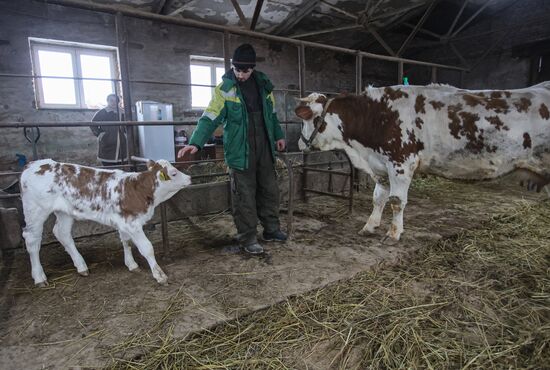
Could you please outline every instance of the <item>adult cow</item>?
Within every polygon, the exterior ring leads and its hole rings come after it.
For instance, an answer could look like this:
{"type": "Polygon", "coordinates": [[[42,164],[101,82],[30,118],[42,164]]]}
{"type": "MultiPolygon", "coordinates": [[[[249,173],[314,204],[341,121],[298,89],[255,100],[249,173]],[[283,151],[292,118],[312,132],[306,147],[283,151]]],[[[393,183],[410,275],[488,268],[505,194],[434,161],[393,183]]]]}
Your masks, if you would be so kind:
{"type": "Polygon", "coordinates": [[[170,198],[181,189],[191,183],[190,177],[179,171],[166,160],[152,161],[147,162],[148,171],[138,173],[99,169],[72,164],[56,162],[50,159],[31,162],[21,174],[21,195],[26,225],[23,234],[30,257],[34,283],[40,286],[47,285],[47,280],[40,262],[39,255],[44,222],[52,212],[56,214],[56,223],[53,229],[53,233],[71,257],[78,272],[82,275],[88,275],[88,268],[84,260],[77,250],[71,235],[71,231],[74,220],[91,220],[117,229],[123,245],[125,263],[130,271],[135,270],[138,266],[133,258],[129,241],[131,240],[146,259],[157,282],[163,284],[167,283],[167,277],[156,261],[152,245],[144,233],[142,227],[153,216],[155,206],[170,198]]]}
{"type": "Polygon", "coordinates": [[[517,170],[527,179],[529,188],[534,188],[538,191],[545,186],[549,196],[550,168],[550,81],[527,88],[515,90],[463,90],[446,85],[412,86],[399,86],[380,88],[369,87],[362,95],[346,95],[328,99],[323,95],[312,92],[295,111],[297,116],[303,119],[302,135],[299,144],[301,150],[314,146],[322,150],[342,149],[348,154],[354,166],[367,172],[376,182],[373,198],[373,211],[360,233],[371,233],[378,227],[385,204],[389,201],[393,211],[393,220],[387,236],[398,241],[403,230],[403,213],[407,200],[408,189],[415,171],[456,179],[478,180],[495,178],[517,170]]]}

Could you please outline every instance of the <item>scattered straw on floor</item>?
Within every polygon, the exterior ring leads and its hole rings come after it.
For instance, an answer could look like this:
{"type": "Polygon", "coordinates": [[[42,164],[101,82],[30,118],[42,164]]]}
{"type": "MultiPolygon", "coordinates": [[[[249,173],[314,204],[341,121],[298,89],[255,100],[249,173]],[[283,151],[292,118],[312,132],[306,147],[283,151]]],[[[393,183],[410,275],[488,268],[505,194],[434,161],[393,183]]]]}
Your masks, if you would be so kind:
{"type": "Polygon", "coordinates": [[[541,369],[550,365],[550,228],[550,201],[535,205],[519,202],[478,228],[426,247],[409,260],[397,266],[383,266],[329,286],[289,299],[285,302],[183,338],[173,338],[172,333],[173,322],[178,320],[178,305],[182,292],[178,292],[168,307],[161,323],[150,330],[134,336],[110,350],[111,368],[154,369],[233,369],[245,368],[278,369],[340,369],[429,368],[433,369],[476,368],[480,369],[524,368],[541,369]]]}

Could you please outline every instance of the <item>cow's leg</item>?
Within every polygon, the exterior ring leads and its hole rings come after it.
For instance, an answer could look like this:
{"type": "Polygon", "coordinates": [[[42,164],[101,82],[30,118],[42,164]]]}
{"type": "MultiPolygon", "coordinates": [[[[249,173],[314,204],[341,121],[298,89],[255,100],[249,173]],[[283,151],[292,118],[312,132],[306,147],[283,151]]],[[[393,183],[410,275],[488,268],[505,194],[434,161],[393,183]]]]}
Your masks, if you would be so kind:
{"type": "Polygon", "coordinates": [[[76,248],[71,232],[74,220],[71,216],[63,212],[55,212],[56,218],[56,222],[53,229],[53,233],[58,240],[63,246],[66,252],[69,254],[78,273],[84,276],[88,276],[89,273],[88,268],[83,258],[76,248]]]}
{"type": "Polygon", "coordinates": [[[550,185],[546,185],[544,188],[549,198],[550,198],[550,185]]]}
{"type": "Polygon", "coordinates": [[[392,223],[385,237],[398,241],[404,229],[403,222],[403,213],[407,203],[409,187],[412,179],[413,174],[412,171],[407,171],[403,174],[397,173],[394,169],[393,173],[389,173],[390,186],[390,190],[388,202],[390,203],[393,214],[392,223]]]}
{"type": "Polygon", "coordinates": [[[154,253],[153,247],[151,243],[146,236],[141,228],[139,230],[135,230],[127,233],[131,236],[132,243],[133,242],[140,252],[146,259],[151,269],[153,276],[159,284],[167,284],[167,277],[158,264],[155,258],[154,253]]]}
{"type": "Polygon", "coordinates": [[[43,229],[43,225],[50,214],[39,207],[29,206],[23,196],[23,203],[26,227],[25,225],[22,235],[25,240],[26,248],[29,254],[31,265],[31,270],[32,276],[36,285],[42,287],[48,285],[47,279],[40,261],[39,252],[40,252],[42,235],[43,229]]]}
{"type": "Polygon", "coordinates": [[[131,236],[126,233],[122,231],[119,231],[120,238],[122,242],[123,246],[124,254],[124,261],[126,266],[128,267],[129,271],[134,271],[140,268],[138,265],[135,261],[131,250],[131,246],[129,243],[130,239],[131,241],[131,236]]]}
{"type": "Polygon", "coordinates": [[[373,210],[367,222],[363,228],[359,232],[360,235],[364,235],[370,233],[374,233],[375,229],[380,226],[382,213],[390,193],[388,187],[378,182],[377,181],[373,194],[373,210]]]}

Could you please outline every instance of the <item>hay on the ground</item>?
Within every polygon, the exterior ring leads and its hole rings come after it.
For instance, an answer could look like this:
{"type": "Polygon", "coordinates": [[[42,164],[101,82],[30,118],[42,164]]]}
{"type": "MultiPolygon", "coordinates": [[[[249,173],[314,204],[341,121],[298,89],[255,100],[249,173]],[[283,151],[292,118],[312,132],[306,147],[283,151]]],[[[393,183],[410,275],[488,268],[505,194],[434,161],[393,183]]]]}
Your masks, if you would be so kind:
{"type": "Polygon", "coordinates": [[[382,266],[349,279],[287,300],[271,307],[183,338],[173,338],[170,323],[177,319],[181,291],[174,296],[160,322],[150,330],[137,334],[110,350],[112,368],[159,369],[237,369],[241,368],[282,369],[331,368],[337,369],[428,368],[434,369],[457,368],[546,368],[550,362],[550,269],[550,205],[548,201],[536,205],[520,202],[493,216],[489,222],[475,230],[465,231],[452,238],[442,240],[419,251],[409,260],[395,266],[382,266]]]}

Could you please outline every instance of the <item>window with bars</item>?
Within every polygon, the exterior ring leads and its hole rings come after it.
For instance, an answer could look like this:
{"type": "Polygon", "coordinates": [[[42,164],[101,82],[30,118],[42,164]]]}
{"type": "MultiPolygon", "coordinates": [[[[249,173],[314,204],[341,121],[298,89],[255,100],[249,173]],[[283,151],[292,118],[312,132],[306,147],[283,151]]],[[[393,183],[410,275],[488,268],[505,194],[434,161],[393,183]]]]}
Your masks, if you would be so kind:
{"type": "Polygon", "coordinates": [[[34,77],[34,85],[36,100],[38,108],[95,109],[105,106],[107,94],[116,93],[116,81],[119,77],[117,55],[117,49],[113,47],[33,38],[29,38],[34,77]]]}

